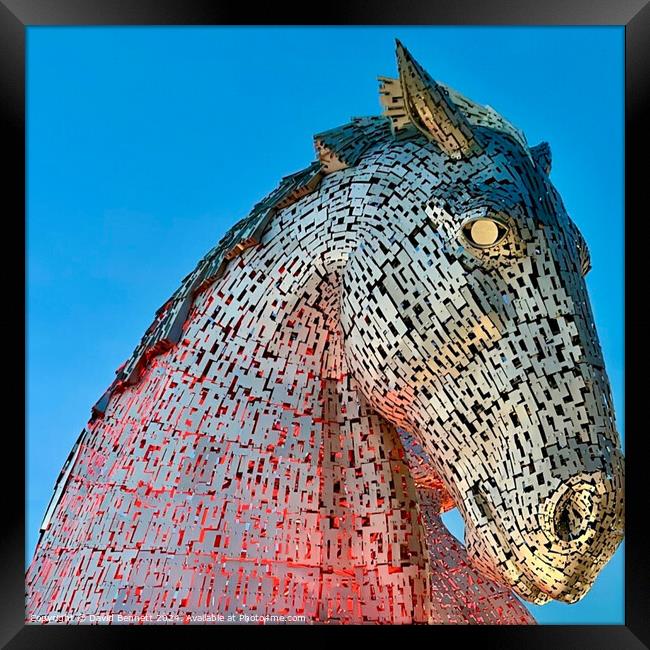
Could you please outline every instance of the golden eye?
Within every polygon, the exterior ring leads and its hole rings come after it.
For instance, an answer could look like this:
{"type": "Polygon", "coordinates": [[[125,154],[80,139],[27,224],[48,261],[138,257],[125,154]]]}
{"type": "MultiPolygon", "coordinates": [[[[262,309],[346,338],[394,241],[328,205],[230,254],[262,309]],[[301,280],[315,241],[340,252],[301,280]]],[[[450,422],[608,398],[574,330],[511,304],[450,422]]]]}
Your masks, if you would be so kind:
{"type": "Polygon", "coordinates": [[[469,221],[462,228],[462,234],[469,244],[478,248],[488,248],[494,246],[502,241],[508,232],[508,228],[500,222],[491,218],[480,218],[469,221]]]}

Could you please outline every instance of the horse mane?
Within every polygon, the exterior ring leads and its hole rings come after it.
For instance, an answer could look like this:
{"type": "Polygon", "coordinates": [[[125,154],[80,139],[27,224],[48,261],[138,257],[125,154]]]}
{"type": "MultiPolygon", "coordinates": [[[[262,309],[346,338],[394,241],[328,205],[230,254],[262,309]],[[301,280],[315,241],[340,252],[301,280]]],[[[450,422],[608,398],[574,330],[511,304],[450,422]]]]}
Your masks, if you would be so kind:
{"type": "MultiPolygon", "coordinates": [[[[112,395],[137,382],[151,359],[171,348],[180,341],[182,329],[196,295],[224,275],[229,262],[249,248],[258,245],[266,226],[275,213],[316,190],[324,176],[355,165],[374,146],[394,139],[407,140],[422,136],[401,113],[395,118],[395,109],[399,111],[401,92],[398,80],[382,77],[380,81],[380,94],[384,96],[381,103],[392,106],[379,116],[352,118],[351,122],[313,136],[318,159],[302,170],[282,178],[278,186],[254,206],[249,214],[229,229],[216,245],[199,262],[193,271],[183,279],[180,286],[156,312],[153,321],[130,356],[116,372],[116,378],[92,408],[92,418],[102,417],[112,395]]],[[[440,84],[473,125],[499,131],[511,137],[528,152],[528,147],[524,135],[491,107],[478,104],[446,85],[440,84]]]]}

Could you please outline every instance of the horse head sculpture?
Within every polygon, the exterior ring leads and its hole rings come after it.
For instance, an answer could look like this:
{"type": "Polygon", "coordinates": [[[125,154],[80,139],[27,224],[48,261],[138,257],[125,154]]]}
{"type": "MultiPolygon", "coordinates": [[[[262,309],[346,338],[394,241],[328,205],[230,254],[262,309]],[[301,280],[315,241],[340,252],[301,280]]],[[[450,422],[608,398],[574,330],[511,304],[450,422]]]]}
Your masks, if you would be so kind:
{"type": "Polygon", "coordinates": [[[584,278],[590,267],[588,249],[550,180],[551,155],[547,143],[528,148],[522,135],[490,109],[474,106],[456,92],[435,82],[398,42],[399,80],[382,79],[382,98],[398,141],[381,154],[372,179],[389,187],[395,218],[391,230],[373,228],[371,213],[359,247],[350,256],[345,269],[341,315],[348,363],[365,394],[385,417],[417,435],[464,517],[469,554],[481,571],[510,586],[525,599],[541,604],[550,598],[573,603],[585,594],[622,539],[624,468],[609,387],[584,278]],[[414,126],[420,136],[399,141],[399,133],[414,126]]]}
{"type": "MultiPolygon", "coordinates": [[[[208,253],[159,311],[141,341],[97,404],[59,479],[28,574],[29,613],[37,619],[52,612],[163,612],[176,617],[223,614],[279,616],[299,614],[320,622],[505,622],[505,616],[475,614],[504,585],[531,602],[575,601],[585,594],[622,539],[624,466],[606,373],[584,280],[590,266],[588,249],[550,180],[551,156],[548,144],[529,147],[523,135],[499,114],[434,81],[398,42],[398,79],[381,78],[382,117],[360,118],[314,137],[318,159],[304,170],[287,177],[208,253]],[[450,541],[439,520],[440,510],[457,505],[466,523],[467,553],[484,578],[467,572],[465,593],[447,576],[450,541]],[[454,616],[443,610],[458,601],[454,616]]],[[[522,606],[504,589],[511,612],[522,606]]],[[[464,550],[456,544],[453,556],[465,565],[464,550]]],[[[528,621],[519,609],[509,622],[528,621]]]]}

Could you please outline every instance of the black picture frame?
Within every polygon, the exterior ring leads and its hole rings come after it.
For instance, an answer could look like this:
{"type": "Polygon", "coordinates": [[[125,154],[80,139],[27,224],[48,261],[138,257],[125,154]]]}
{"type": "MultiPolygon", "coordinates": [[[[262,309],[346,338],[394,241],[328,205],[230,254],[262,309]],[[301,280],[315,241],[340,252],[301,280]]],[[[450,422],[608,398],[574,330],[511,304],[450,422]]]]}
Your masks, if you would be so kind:
{"type": "MultiPolygon", "coordinates": [[[[25,431],[24,411],[15,407],[25,400],[25,349],[19,326],[25,331],[25,279],[18,259],[25,250],[25,57],[26,27],[40,25],[236,25],[251,24],[392,25],[620,25],[625,27],[626,179],[625,199],[626,223],[626,417],[628,432],[626,443],[626,484],[625,625],[543,626],[440,626],[434,631],[424,627],[390,627],[381,634],[422,635],[425,643],[455,643],[504,648],[574,648],[635,650],[650,647],[650,602],[648,587],[649,563],[644,536],[646,431],[637,426],[636,406],[643,404],[644,381],[635,377],[642,377],[642,339],[635,333],[642,331],[645,318],[643,272],[635,271],[636,247],[644,245],[641,233],[649,145],[642,124],[647,112],[650,83],[650,0],[414,0],[401,2],[349,0],[342,7],[333,2],[298,6],[261,5],[253,10],[244,4],[172,0],[0,0],[0,79],[5,179],[3,196],[10,207],[4,218],[4,294],[9,297],[3,315],[5,349],[16,353],[15,365],[5,362],[5,414],[16,413],[15,425],[4,429],[4,513],[0,536],[1,579],[0,642],[7,648],[44,648],[150,646],[150,636],[165,631],[167,642],[177,642],[177,629],[214,633],[212,626],[41,626],[24,624],[24,569],[25,501],[18,497],[24,486],[24,440],[19,431],[25,431]]],[[[324,641],[331,633],[351,641],[368,639],[369,628],[294,627],[290,629],[291,640],[299,643],[303,635],[317,633],[324,641]]],[[[236,628],[239,643],[256,633],[262,644],[277,638],[278,627],[236,628]]],[[[214,635],[212,643],[224,638],[214,635]]]]}

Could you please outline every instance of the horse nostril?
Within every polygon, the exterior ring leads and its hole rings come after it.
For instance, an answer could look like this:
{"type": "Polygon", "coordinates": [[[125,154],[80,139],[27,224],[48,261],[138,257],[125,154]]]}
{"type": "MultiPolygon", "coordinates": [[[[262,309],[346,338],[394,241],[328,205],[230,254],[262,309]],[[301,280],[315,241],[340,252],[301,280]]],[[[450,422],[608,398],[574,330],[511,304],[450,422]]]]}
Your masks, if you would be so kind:
{"type": "Polygon", "coordinates": [[[556,537],[565,542],[574,541],[585,534],[593,522],[594,510],[594,494],[593,487],[589,484],[582,484],[569,487],[562,495],[556,505],[553,517],[554,531],[556,537]]]}

